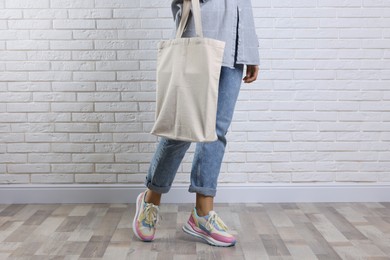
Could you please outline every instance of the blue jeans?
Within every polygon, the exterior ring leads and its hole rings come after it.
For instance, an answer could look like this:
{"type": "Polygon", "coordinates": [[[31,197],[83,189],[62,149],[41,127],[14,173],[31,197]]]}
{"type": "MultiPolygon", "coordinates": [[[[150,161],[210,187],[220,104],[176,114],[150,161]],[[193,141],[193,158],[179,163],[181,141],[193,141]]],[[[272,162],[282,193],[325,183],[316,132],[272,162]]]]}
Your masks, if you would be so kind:
{"type": "MultiPolygon", "coordinates": [[[[243,72],[243,65],[237,63],[234,68],[222,67],[220,76],[217,113],[216,122],[216,132],[218,137],[217,141],[204,143],[196,143],[196,147],[191,172],[191,183],[189,188],[189,192],[195,192],[206,196],[210,196],[214,197],[216,193],[217,182],[227,141],[225,137],[232,120],[234,109],[240,89],[243,72]]],[[[151,190],[158,193],[167,193],[170,189],[180,164],[186,152],[190,146],[192,142],[174,140],[165,138],[161,138],[151,162],[146,178],[145,185],[151,190]]]]}

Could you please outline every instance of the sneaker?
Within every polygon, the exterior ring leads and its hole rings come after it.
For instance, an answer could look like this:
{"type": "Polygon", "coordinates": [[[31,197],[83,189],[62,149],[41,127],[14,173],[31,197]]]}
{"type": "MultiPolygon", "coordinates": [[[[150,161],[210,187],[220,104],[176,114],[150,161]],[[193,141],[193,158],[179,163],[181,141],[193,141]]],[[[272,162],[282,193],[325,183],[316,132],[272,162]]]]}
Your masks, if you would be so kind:
{"type": "Polygon", "coordinates": [[[224,223],[214,211],[210,211],[208,215],[203,217],[198,216],[195,208],[194,208],[188,221],[183,227],[183,231],[191,235],[204,239],[208,243],[215,246],[219,246],[226,247],[235,245],[236,241],[235,237],[228,233],[228,228],[224,223]]]}
{"type": "Polygon", "coordinates": [[[155,227],[158,221],[159,215],[159,207],[151,203],[146,203],[145,201],[146,191],[138,195],[136,205],[136,213],[133,222],[133,232],[140,240],[148,242],[153,240],[154,238],[156,228],[155,227]]]}

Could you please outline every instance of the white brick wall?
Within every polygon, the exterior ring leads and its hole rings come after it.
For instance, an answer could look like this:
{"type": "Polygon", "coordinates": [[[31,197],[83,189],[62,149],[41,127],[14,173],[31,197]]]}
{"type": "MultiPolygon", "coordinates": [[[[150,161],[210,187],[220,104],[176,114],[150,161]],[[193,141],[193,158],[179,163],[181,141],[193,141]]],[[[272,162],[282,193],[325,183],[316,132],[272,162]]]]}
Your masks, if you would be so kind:
{"type": "MultiPolygon", "coordinates": [[[[154,118],[156,43],[161,39],[171,36],[172,21],[169,0],[0,0],[0,183],[142,183],[157,141],[149,132],[154,118]]],[[[222,183],[267,182],[390,182],[390,1],[368,0],[271,0],[252,0],[261,56],[261,74],[257,84],[243,85],[229,136],[229,141],[220,179],[222,183]]],[[[178,172],[177,182],[187,182],[193,154],[193,145],[178,172]]]]}

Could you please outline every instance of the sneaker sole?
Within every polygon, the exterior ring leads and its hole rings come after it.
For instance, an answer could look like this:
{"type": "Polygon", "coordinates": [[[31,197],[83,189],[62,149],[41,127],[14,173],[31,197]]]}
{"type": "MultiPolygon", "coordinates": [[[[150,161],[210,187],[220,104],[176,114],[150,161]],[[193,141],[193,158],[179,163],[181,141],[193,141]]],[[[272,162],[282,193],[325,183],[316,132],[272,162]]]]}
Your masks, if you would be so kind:
{"type": "Polygon", "coordinates": [[[226,243],[219,241],[216,240],[209,236],[204,235],[197,232],[187,223],[182,227],[182,229],[183,231],[188,234],[202,239],[206,241],[209,244],[215,246],[224,247],[228,247],[233,246],[235,245],[235,241],[234,243],[226,243]]]}
{"type": "Polygon", "coordinates": [[[140,208],[139,201],[144,194],[145,193],[142,193],[137,196],[136,205],[136,211],[135,216],[133,220],[133,226],[132,224],[133,230],[133,232],[137,238],[145,242],[150,242],[153,240],[145,240],[140,237],[137,232],[136,226],[140,208]]]}

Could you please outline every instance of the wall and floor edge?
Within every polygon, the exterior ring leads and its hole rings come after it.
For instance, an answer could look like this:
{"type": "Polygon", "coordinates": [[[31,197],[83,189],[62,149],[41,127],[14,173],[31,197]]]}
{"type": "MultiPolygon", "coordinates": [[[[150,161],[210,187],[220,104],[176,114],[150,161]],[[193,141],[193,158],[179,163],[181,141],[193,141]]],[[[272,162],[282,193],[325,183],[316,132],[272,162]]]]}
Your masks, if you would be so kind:
{"type": "MultiPolygon", "coordinates": [[[[215,203],[275,203],[316,202],[390,202],[390,183],[296,183],[258,183],[254,184],[219,184],[217,194],[215,198],[215,203]]],[[[144,184],[35,184],[4,184],[0,186],[0,204],[25,204],[32,203],[36,204],[59,203],[135,203],[136,196],[145,189],[144,184]]],[[[174,184],[169,193],[163,195],[162,203],[190,203],[194,202],[195,198],[194,194],[188,192],[188,184],[174,184]]]]}

